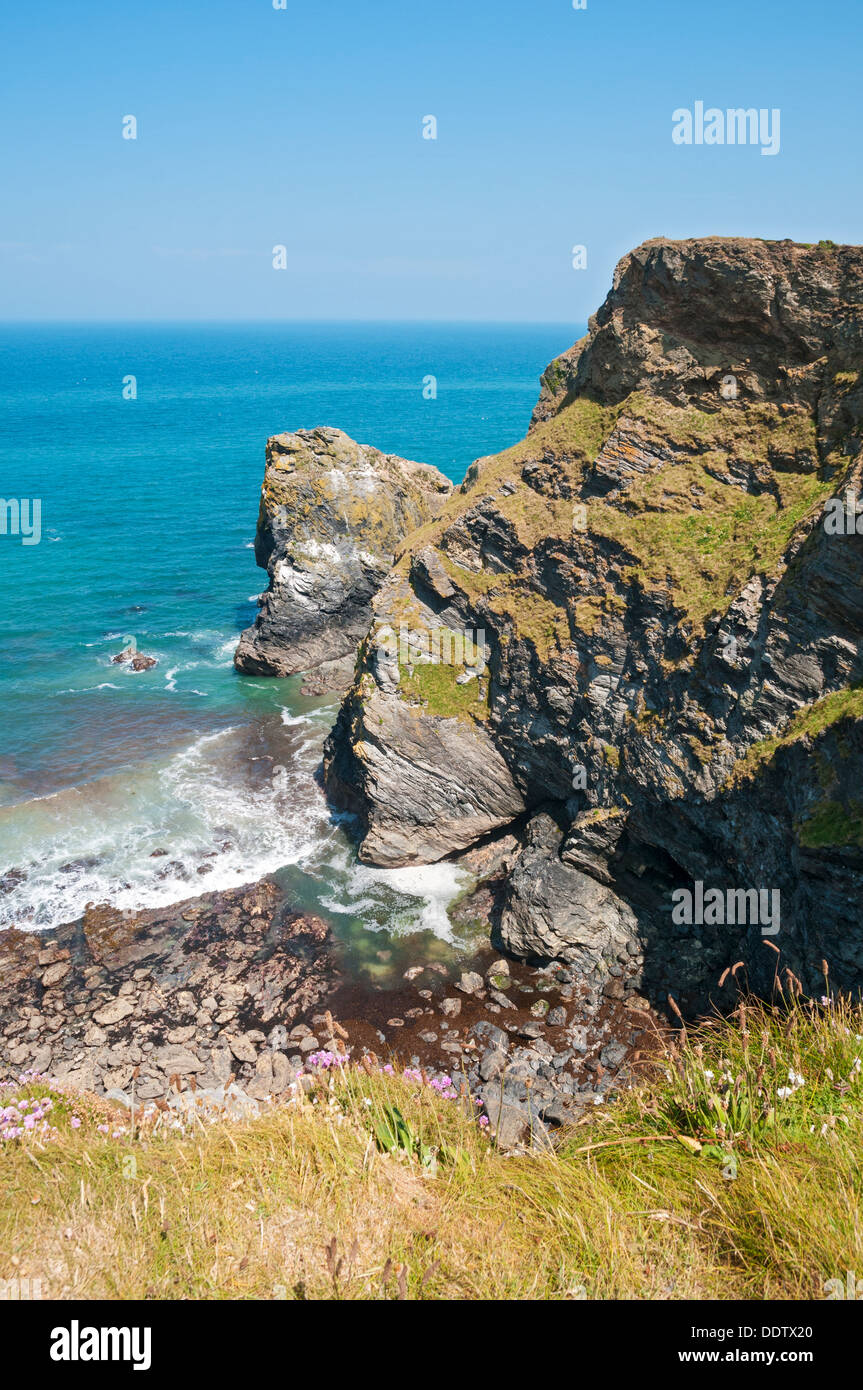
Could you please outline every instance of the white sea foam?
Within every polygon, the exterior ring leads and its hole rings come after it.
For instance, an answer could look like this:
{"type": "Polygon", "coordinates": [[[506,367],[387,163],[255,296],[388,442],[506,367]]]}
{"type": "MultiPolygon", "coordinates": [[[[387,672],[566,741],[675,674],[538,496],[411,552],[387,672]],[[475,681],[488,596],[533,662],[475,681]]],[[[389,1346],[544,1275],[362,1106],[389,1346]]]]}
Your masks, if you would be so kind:
{"type": "Polygon", "coordinates": [[[317,901],[322,911],[361,920],[374,930],[384,926],[397,933],[426,930],[448,939],[453,935],[445,907],[469,879],[451,863],[392,871],[360,865],[341,825],[331,815],[315,774],[333,714],[333,706],[298,715],[286,707],[279,717],[202,735],[179,753],[142,767],[0,810],[0,874],[11,868],[24,868],[28,877],[0,896],[0,925],[39,929],[77,919],[89,903],[108,902],[122,910],[163,906],[209,891],[227,889],[287,868],[307,879],[303,899],[317,901]]]}

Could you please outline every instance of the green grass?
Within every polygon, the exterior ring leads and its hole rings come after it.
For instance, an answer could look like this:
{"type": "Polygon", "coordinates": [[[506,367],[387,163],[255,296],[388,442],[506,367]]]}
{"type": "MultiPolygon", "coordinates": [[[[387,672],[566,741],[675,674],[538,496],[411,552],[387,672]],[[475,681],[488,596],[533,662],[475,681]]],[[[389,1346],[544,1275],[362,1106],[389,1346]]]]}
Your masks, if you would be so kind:
{"type": "Polygon", "coordinates": [[[858,720],[863,718],[863,685],[857,684],[831,693],[797,711],[784,733],[754,743],[733,769],[729,782],[754,777],[764,765],[770,762],[780,748],[806,738],[814,739],[842,720],[858,720]]]}
{"type": "Polygon", "coordinates": [[[667,586],[674,603],[697,628],[712,614],[721,614],[752,573],[774,574],[797,525],[831,493],[831,484],[810,472],[776,474],[779,502],[766,493],[755,496],[742,493],[739,487],[720,482],[705,471],[702,460],[696,457],[668,465],[637,480],[627,494],[627,510],[592,505],[588,512],[588,530],[618,541],[633,558],[628,573],[646,587],[667,586]]]}
{"type": "Polygon", "coordinates": [[[403,698],[410,702],[418,702],[428,714],[440,717],[482,721],[488,718],[488,680],[475,679],[461,685],[456,682],[462,668],[443,663],[419,662],[411,668],[400,665],[400,691],[403,698]]]}
{"type": "Polygon", "coordinates": [[[596,1108],[549,1153],[502,1155],[478,1127],[468,1103],[443,1099],[418,1080],[356,1069],[320,1079],[313,1093],[248,1121],[105,1137],[95,1130],[108,1105],[44,1085],[37,1088],[58,1098],[57,1138],[0,1144],[0,1277],[41,1278],[44,1297],[340,1299],[823,1298],[825,1281],[863,1267],[860,1152],[863,1135],[861,1009],[836,999],[828,1006],[800,1000],[794,978],[784,973],[776,1006],[745,1002],[733,1018],[679,1033],[643,1062],[643,1078],[616,1103],[596,1108]],[[79,1131],[68,1128],[72,1112],[84,1117],[79,1131]]]}
{"type": "MultiPolygon", "coordinates": [[[[611,408],[582,396],[566,405],[516,445],[471,467],[466,488],[449,499],[438,518],[410,538],[410,549],[439,544],[444,531],[481,495],[494,492],[499,513],[511,525],[520,544],[530,550],[545,538],[572,539],[573,500],[540,494],[521,480],[521,465],[551,453],[577,499],[584,472],[595,461],[618,422],[632,428],[645,445],[667,455],[661,464],[630,476],[619,503],[595,498],[587,504],[586,536],[612,540],[622,547],[628,577],[646,587],[665,587],[689,628],[700,629],[710,615],[720,615],[753,573],[775,574],[797,526],[835,490],[835,482],[821,476],[814,418],[800,410],[784,412],[771,403],[725,406],[714,411],[675,407],[657,396],[638,391],[611,408]],[[755,472],[766,486],[752,495],[739,484],[719,481],[732,464],[755,472]],[[504,494],[497,489],[513,482],[516,486],[504,494]]],[[[473,574],[442,555],[451,580],[475,603],[485,596],[492,610],[523,624],[523,583],[486,571],[473,574]]],[[[537,651],[552,651],[558,632],[566,639],[562,615],[542,618],[537,651]]]]}
{"type": "Polygon", "coordinates": [[[818,804],[810,815],[796,827],[797,837],[801,844],[809,848],[855,846],[863,848],[863,803],[856,801],[845,804],[826,798],[818,804]]]}

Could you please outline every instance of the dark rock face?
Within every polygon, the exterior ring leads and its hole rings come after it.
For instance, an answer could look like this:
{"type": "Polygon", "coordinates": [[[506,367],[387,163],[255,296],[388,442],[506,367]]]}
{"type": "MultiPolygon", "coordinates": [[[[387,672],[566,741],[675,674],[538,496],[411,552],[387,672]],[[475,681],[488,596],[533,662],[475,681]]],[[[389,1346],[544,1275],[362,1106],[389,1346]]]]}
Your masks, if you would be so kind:
{"type": "Polygon", "coordinates": [[[94,1091],[126,1090],[137,1067],[136,1094],[141,1100],[165,1096],[171,1077],[194,1078],[199,1086],[218,1086],[235,1074],[251,1095],[280,1093],[294,1076],[288,1065],[289,1031],[333,989],[337,979],[327,925],[315,917],[284,911],[280,890],[265,879],[250,887],[206,895],[168,908],[126,914],[110,907],[91,907],[79,923],[42,934],[6,930],[0,936],[0,1076],[11,1076],[30,1068],[94,1091]]]}
{"type": "Polygon", "coordinates": [[[443,717],[417,720],[410,708],[397,698],[376,697],[376,690],[364,706],[353,731],[341,732],[353,715],[353,706],[341,713],[341,722],[328,746],[327,777],[331,794],[339,784],[340,768],[345,768],[339,798],[341,804],[359,814],[366,830],[359,851],[363,861],[391,867],[430,862],[461,850],[518,815],[525,805],[505,760],[482,726],[443,717]],[[368,777],[378,788],[373,804],[353,795],[351,758],[341,759],[339,751],[350,739],[350,748],[362,747],[368,777]]]}
{"type": "Polygon", "coordinates": [[[863,517],[836,535],[825,523],[830,500],[863,493],[863,250],[718,239],[649,242],[624,258],[587,338],[548,368],[530,434],[506,454],[476,463],[442,515],[405,549],[377,595],[354,682],[326,750],[325,771],[330,795],[359,816],[363,857],[378,864],[429,862],[463,849],[527,813],[530,826],[497,908],[496,939],[510,951],[636,974],[655,999],[672,990],[688,1008],[705,1006],[726,966],[743,959],[751,984],[772,989],[777,962],[817,989],[823,956],[836,984],[863,986],[863,797],[859,790],[863,680],[863,517]],[[439,654],[455,633],[483,632],[485,662],[439,654]],[[392,660],[391,635],[409,629],[408,656],[392,660]],[[710,889],[724,900],[722,917],[697,905],[710,889]],[[778,934],[768,909],[775,892],[781,905],[778,934]]]}
{"type": "Polygon", "coordinates": [[[830,379],[822,359],[825,353],[853,360],[863,347],[860,301],[863,254],[860,247],[808,247],[787,241],[713,237],[683,241],[649,240],[624,257],[615,270],[612,290],[589,324],[590,334],[555,361],[545,373],[533,423],[551,418],[566,400],[582,394],[611,404],[644,387],[680,405],[699,403],[715,409],[718,383],[725,374],[735,374],[741,396],[751,400],[785,395],[815,406],[830,379]]]}
{"type": "Polygon", "coordinates": [[[405,535],[433,517],[452,490],[452,484],[432,467],[381,453],[370,446],[357,444],[341,431],[325,428],[276,436],[268,441],[256,543],[256,562],[269,573],[270,582],[254,626],[243,632],[234,660],[238,670],[250,674],[284,676],[315,671],[309,690],[345,689],[352,677],[355,649],[369,626],[371,599],[381,584],[405,535]]]}
{"type": "Polygon", "coordinates": [[[627,944],[637,937],[637,921],[634,913],[605,885],[567,863],[560,856],[562,833],[551,816],[541,812],[529,822],[523,850],[509,877],[507,896],[496,935],[501,947],[519,958],[566,959],[590,970],[597,959],[627,952],[627,944]]]}

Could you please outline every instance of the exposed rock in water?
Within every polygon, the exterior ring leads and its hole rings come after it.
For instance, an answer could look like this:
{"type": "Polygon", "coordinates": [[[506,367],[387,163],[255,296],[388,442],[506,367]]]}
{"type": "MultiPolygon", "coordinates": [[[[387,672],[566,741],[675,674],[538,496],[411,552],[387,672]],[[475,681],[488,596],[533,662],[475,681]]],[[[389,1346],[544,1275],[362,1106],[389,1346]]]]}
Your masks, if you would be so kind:
{"type": "Polygon", "coordinates": [[[770,991],[777,963],[817,989],[824,957],[836,985],[863,986],[863,688],[863,533],[830,534],[824,504],[863,487],[863,249],[709,238],[689,242],[650,241],[624,258],[587,337],[548,367],[528,437],[503,454],[476,462],[439,517],[408,543],[376,596],[355,679],[325,752],[329,796],[358,815],[363,860],[386,865],[434,862],[527,815],[533,818],[494,912],[496,939],[511,951],[589,964],[610,982],[635,979],[655,999],[673,989],[684,1008],[704,1007],[725,967],[743,959],[752,985],[770,991]]]}
{"type": "Polygon", "coordinates": [[[111,658],[113,664],[127,664],[132,671],[139,672],[148,670],[153,668],[158,664],[156,659],[138,651],[135,644],[131,644],[111,658]]]}
{"type": "Polygon", "coordinates": [[[345,689],[352,679],[355,650],[369,628],[371,599],[382,583],[406,534],[433,518],[452,491],[452,484],[435,469],[357,443],[339,430],[323,428],[276,436],[268,440],[255,550],[257,562],[271,577],[254,626],[243,632],[234,658],[238,670],[251,674],[281,676],[317,671],[319,680],[310,682],[309,690],[345,689]]]}

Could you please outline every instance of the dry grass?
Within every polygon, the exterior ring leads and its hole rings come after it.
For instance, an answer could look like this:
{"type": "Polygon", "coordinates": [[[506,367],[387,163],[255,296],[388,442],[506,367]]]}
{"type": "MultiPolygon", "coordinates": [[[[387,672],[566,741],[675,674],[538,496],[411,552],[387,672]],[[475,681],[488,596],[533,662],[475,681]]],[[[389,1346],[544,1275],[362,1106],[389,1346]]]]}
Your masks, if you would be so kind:
{"type": "Polygon", "coordinates": [[[498,1153],[463,1107],[413,1080],[360,1071],[324,1078],[310,1099],[270,1110],[256,1120],[109,1138],[94,1128],[103,1107],[55,1091],[57,1136],[48,1142],[7,1141],[0,1152],[0,1277],[39,1278],[48,1297],[333,1299],[822,1298],[825,1280],[863,1269],[861,1221],[861,1009],[839,1002],[803,1005],[790,989],[789,1003],[773,1008],[751,1003],[731,1022],[716,1022],[672,1044],[662,1065],[613,1105],[598,1108],[550,1154],[511,1156],[498,1153]],[[396,1106],[404,1120],[403,1141],[390,1153],[382,1147],[380,1127],[396,1106]],[[85,1117],[77,1132],[67,1124],[72,1111],[85,1117]]]}

